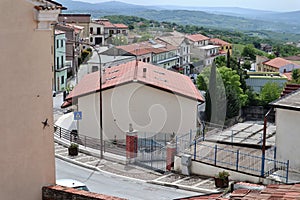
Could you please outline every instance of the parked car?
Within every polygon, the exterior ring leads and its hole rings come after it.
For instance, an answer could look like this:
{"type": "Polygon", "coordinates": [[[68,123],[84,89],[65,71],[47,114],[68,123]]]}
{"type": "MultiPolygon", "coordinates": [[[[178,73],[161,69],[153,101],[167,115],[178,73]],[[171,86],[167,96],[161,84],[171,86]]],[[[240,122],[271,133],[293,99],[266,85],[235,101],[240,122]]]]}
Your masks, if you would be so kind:
{"type": "Polygon", "coordinates": [[[56,179],[56,184],[61,186],[68,187],[80,190],[89,191],[88,187],[83,183],[79,181],[72,179],[58,179],[57,181],[56,179]]]}

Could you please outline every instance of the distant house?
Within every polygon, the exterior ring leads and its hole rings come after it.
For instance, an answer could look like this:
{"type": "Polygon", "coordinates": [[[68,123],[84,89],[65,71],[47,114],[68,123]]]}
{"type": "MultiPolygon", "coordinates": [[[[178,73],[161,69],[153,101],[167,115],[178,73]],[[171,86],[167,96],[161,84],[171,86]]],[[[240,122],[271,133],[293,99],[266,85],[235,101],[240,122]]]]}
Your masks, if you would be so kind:
{"type": "Polygon", "coordinates": [[[227,55],[223,52],[220,52],[219,50],[219,46],[213,45],[206,45],[208,46],[199,47],[198,50],[197,54],[199,59],[202,61],[203,61],[204,66],[207,66],[212,64],[215,58],[222,55],[227,55]]]}
{"type": "Polygon", "coordinates": [[[249,78],[245,80],[248,87],[249,85],[253,90],[254,92],[259,93],[260,93],[262,88],[266,83],[270,82],[274,82],[276,83],[283,88],[285,84],[288,80],[286,76],[283,75],[278,72],[247,72],[247,73],[249,76],[249,78]]]}
{"type": "Polygon", "coordinates": [[[55,30],[55,34],[54,36],[55,40],[54,47],[55,47],[54,54],[54,77],[55,83],[54,90],[57,91],[62,91],[66,89],[67,83],[67,71],[71,66],[66,65],[66,41],[65,32],[63,31],[55,30]]]}
{"type": "Polygon", "coordinates": [[[262,71],[267,72],[278,72],[282,73],[291,72],[293,69],[300,68],[300,65],[298,65],[292,62],[282,58],[278,57],[264,62],[263,61],[262,71]]]}
{"type": "Polygon", "coordinates": [[[261,45],[261,50],[267,53],[272,53],[273,48],[272,47],[271,45],[262,43],[263,44],[259,44],[261,45]]]}
{"type": "Polygon", "coordinates": [[[199,47],[208,45],[210,38],[205,36],[201,34],[195,34],[191,35],[187,35],[186,37],[191,43],[192,47],[199,47]]]}
{"type": "Polygon", "coordinates": [[[93,44],[97,44],[102,45],[100,44],[106,45],[110,44],[109,39],[110,39],[114,36],[119,35],[125,36],[127,39],[129,29],[127,28],[129,27],[123,24],[115,24],[111,23],[108,19],[99,19],[97,20],[93,20],[91,24],[90,31],[91,36],[90,39],[90,43],[93,44]],[[100,39],[97,41],[96,40],[91,42],[93,35],[98,35],[94,37],[96,37],[100,39]],[[98,28],[95,31],[94,27],[98,28]],[[100,34],[103,37],[99,37],[100,34]],[[102,38],[102,42],[101,39],[99,38],[102,38]]]}
{"type": "Polygon", "coordinates": [[[300,96],[300,90],[298,90],[293,93],[286,95],[270,104],[276,109],[276,145],[277,149],[276,153],[277,159],[282,160],[290,160],[290,168],[299,171],[300,169],[300,159],[298,155],[300,154],[299,144],[300,144],[299,130],[300,118],[300,106],[299,102],[300,96]]]}
{"type": "Polygon", "coordinates": [[[90,23],[89,32],[89,44],[94,45],[100,45],[100,46],[104,45],[104,39],[105,41],[104,32],[104,25],[99,23],[93,22],[90,23]]]}
{"type": "Polygon", "coordinates": [[[219,49],[220,53],[224,54],[228,54],[227,53],[229,50],[231,56],[232,54],[232,45],[229,43],[218,38],[211,38],[209,41],[210,44],[219,46],[219,49]]]}
{"type": "Polygon", "coordinates": [[[165,69],[171,69],[175,70],[178,69],[179,65],[179,56],[177,52],[177,47],[174,46],[164,42],[157,40],[151,40],[143,42],[128,45],[118,46],[114,48],[118,49],[122,51],[116,51],[123,55],[132,55],[136,56],[137,60],[153,64],[157,66],[159,66],[165,69]]]}
{"type": "Polygon", "coordinates": [[[72,24],[83,27],[82,36],[81,40],[85,42],[88,42],[89,36],[89,27],[91,19],[91,14],[71,13],[60,13],[58,19],[59,23],[65,23],[72,24]]]}
{"type": "Polygon", "coordinates": [[[78,64],[77,59],[74,58],[77,57],[81,55],[82,45],[79,43],[83,37],[83,31],[84,27],[73,24],[64,23],[60,23],[55,25],[55,29],[58,30],[63,31],[65,32],[66,40],[65,38],[66,44],[66,61],[68,61],[72,63],[72,68],[68,71],[75,73],[76,70],[77,72],[78,64]]]}
{"type": "MultiPolygon", "coordinates": [[[[130,122],[139,134],[148,133],[171,133],[182,134],[187,133],[190,129],[195,130],[197,127],[197,105],[203,101],[203,98],[189,77],[151,64],[138,61],[133,61],[113,67],[106,69],[102,77],[103,82],[102,86],[103,124],[104,139],[124,139],[130,122]]],[[[66,99],[69,102],[74,101],[78,102],[78,110],[83,112],[82,120],[79,121],[79,133],[90,137],[99,138],[99,72],[95,72],[87,75],[83,78],[66,99]]]]}
{"type": "Polygon", "coordinates": [[[191,47],[190,46],[190,42],[183,36],[163,36],[165,37],[160,37],[156,39],[164,43],[172,45],[176,47],[177,47],[177,54],[179,57],[179,63],[178,69],[182,71],[182,73],[188,75],[192,73],[190,66],[191,61],[190,56],[190,51],[191,47]]]}

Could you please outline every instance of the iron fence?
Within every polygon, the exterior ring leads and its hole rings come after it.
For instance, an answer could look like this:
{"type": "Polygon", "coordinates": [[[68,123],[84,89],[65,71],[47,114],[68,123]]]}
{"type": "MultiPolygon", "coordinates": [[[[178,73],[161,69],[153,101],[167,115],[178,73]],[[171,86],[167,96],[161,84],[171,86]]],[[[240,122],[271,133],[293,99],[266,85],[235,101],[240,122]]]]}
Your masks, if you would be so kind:
{"type": "MultiPolygon", "coordinates": [[[[101,148],[101,144],[100,139],[94,138],[87,136],[78,134],[77,131],[70,131],[61,127],[54,125],[54,134],[58,137],[66,140],[72,142],[76,143],[85,147],[91,148],[93,149],[100,150],[101,148]]],[[[126,156],[126,147],[124,143],[124,142],[109,141],[105,140],[104,142],[103,140],[103,151],[111,153],[122,156],[126,156]]]]}

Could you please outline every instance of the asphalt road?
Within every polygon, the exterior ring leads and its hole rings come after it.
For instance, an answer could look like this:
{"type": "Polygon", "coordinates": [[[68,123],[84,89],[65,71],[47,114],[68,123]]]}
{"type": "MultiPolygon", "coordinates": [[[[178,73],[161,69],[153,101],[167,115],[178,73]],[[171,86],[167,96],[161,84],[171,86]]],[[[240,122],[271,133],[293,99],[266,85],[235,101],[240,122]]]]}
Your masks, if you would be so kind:
{"type": "Polygon", "coordinates": [[[85,183],[92,192],[94,192],[113,196],[125,198],[132,200],[151,200],[155,199],[160,200],[168,200],[176,198],[198,195],[201,193],[191,192],[168,187],[165,187],[127,179],[108,174],[90,170],[58,159],[56,159],[56,178],[59,179],[70,178],[78,180],[85,183]]]}

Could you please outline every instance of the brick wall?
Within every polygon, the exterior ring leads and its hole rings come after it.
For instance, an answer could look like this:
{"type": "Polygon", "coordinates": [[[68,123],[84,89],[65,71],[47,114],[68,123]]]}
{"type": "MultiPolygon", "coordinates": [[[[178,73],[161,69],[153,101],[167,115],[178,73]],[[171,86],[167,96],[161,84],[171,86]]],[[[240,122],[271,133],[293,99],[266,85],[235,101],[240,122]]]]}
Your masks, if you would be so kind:
{"type": "Polygon", "coordinates": [[[100,194],[84,191],[66,187],[55,185],[57,186],[51,186],[43,187],[42,190],[42,199],[45,200],[92,200],[124,200],[126,199],[111,196],[100,194]]]}

